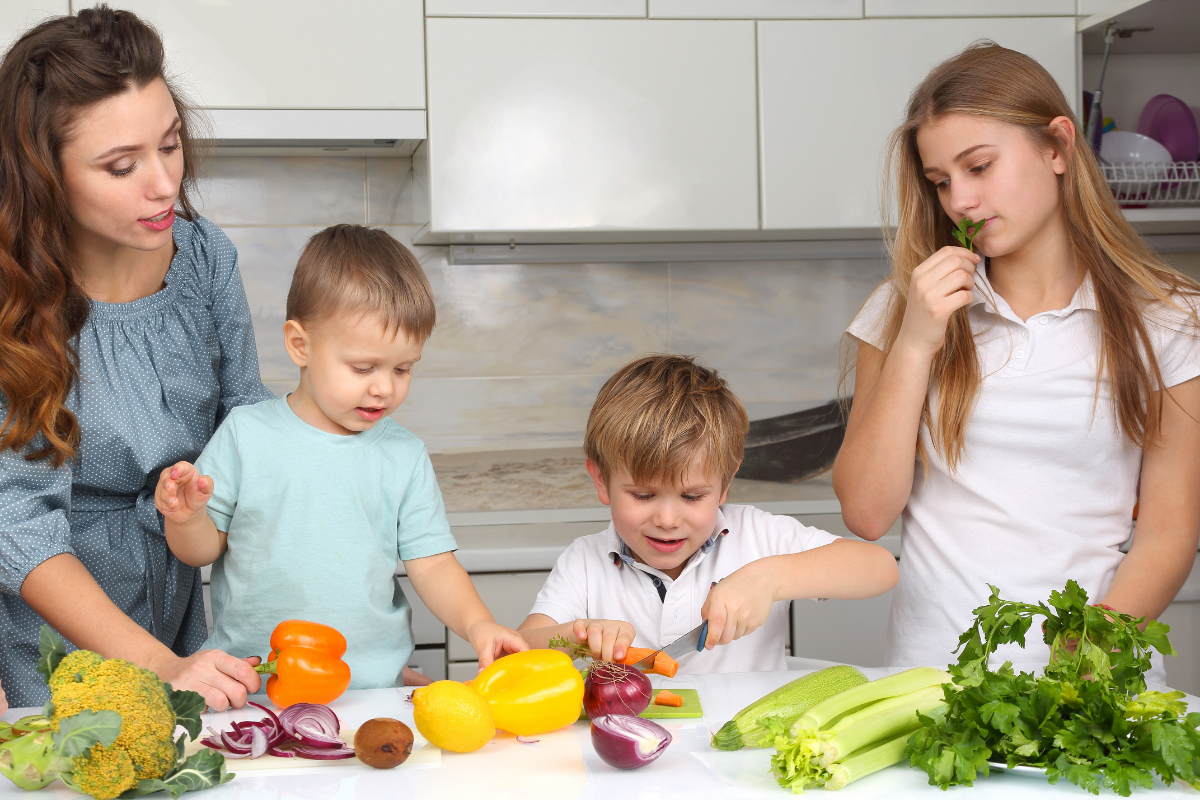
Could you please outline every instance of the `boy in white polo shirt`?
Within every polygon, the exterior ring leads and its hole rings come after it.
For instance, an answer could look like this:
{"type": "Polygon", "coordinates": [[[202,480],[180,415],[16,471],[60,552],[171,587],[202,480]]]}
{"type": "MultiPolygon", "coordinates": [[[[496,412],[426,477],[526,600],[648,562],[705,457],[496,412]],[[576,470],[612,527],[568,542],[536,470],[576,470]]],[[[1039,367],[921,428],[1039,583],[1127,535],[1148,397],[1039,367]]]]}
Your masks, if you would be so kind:
{"type": "Polygon", "coordinates": [[[708,619],[707,649],[680,658],[679,674],[784,670],[788,600],[803,598],[866,598],[893,588],[898,574],[894,558],[883,547],[836,536],[750,506],[724,504],[730,484],[741,461],[748,420],[742,405],[716,373],[683,356],[647,355],[627,364],[604,384],[591,411],[585,436],[586,467],[595,481],[600,501],[611,507],[613,522],[607,531],[577,539],[558,560],[520,631],[531,647],[545,647],[554,635],[588,646],[596,658],[621,659],[629,646],[662,648],[708,619]]]}

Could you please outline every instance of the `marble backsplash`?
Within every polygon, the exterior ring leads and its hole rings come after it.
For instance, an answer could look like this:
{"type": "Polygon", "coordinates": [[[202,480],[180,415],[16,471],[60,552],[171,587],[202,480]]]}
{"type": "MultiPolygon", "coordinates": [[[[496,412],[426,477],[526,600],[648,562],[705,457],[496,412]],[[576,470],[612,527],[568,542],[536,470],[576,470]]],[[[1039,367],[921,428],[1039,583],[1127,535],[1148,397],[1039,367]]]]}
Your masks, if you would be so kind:
{"type": "Polygon", "coordinates": [[[437,453],[579,447],[590,404],[603,381],[624,362],[647,351],[688,353],[722,372],[756,419],[823,403],[836,395],[838,342],[849,319],[887,270],[883,261],[833,260],[617,264],[453,265],[447,247],[412,247],[411,170],[408,158],[216,157],[207,162],[199,200],[202,213],[224,229],[236,246],[253,318],[263,379],[276,394],[293,389],[299,373],[281,344],[286,295],[296,259],[307,238],[329,224],[349,222],[381,226],[414,251],[432,281],[439,321],[418,365],[409,397],[394,417],[437,453]]]}

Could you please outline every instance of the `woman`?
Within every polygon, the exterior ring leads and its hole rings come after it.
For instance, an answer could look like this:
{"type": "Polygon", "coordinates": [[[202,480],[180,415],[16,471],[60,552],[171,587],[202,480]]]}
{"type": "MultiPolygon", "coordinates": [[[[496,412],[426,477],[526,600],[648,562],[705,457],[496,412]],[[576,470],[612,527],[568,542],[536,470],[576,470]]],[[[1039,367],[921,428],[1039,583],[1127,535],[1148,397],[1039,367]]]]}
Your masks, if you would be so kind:
{"type": "Polygon", "coordinates": [[[259,377],[251,323],[233,246],[217,228],[196,214],[189,198],[194,180],[188,113],[164,78],[162,44],[156,33],[132,14],[101,6],[44,22],[18,39],[0,64],[0,394],[4,415],[0,435],[0,676],[12,706],[39,706],[49,695],[35,668],[40,627],[47,622],[75,646],[148,667],[173,686],[199,691],[214,710],[241,705],[260,683],[249,663],[218,651],[195,652],[206,637],[199,572],[171,556],[151,497],[160,469],[181,459],[194,459],[231,407],[270,398],[259,377]]]}
{"type": "MultiPolygon", "coordinates": [[[[1200,356],[1195,310],[1199,286],[1167,267],[1146,248],[1118,209],[1059,87],[1040,65],[1023,55],[988,43],[975,46],[937,67],[915,91],[890,147],[899,211],[892,247],[893,274],[870,298],[848,331],[858,340],[853,409],[832,477],[848,528],[867,539],[877,539],[904,513],[900,580],[893,602],[886,659],[889,665],[946,664],[993,583],[1005,598],[1036,603],[1073,578],[1097,601],[1136,617],[1156,618],[1185,581],[1196,555],[1200,516],[1200,356]],[[981,255],[953,245],[951,229],[964,218],[983,223],[973,243],[981,255]],[[1134,533],[1127,556],[1118,549],[1134,533]]],[[[1048,649],[1035,633],[1024,647],[1003,646],[995,658],[1032,672],[1048,663],[1048,649]]],[[[1158,659],[1150,680],[1165,678],[1158,659]]]]}

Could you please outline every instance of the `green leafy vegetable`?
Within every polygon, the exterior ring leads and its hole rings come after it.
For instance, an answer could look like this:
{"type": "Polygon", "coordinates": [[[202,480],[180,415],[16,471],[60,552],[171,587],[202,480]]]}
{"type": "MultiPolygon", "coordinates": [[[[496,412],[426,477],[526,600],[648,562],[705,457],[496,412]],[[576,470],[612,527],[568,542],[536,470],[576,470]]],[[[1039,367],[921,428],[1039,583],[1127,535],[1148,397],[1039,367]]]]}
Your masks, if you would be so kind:
{"type": "Polygon", "coordinates": [[[964,217],[955,227],[952,231],[952,235],[961,243],[963,247],[973,252],[973,240],[983,227],[987,220],[973,221],[968,218],[964,217]]]}
{"type": "Polygon", "coordinates": [[[36,663],[36,671],[48,682],[61,661],[66,655],[66,648],[65,641],[59,636],[47,625],[43,625],[40,631],[39,640],[39,657],[36,663]]]}
{"type": "Polygon", "coordinates": [[[122,716],[114,711],[105,710],[97,712],[84,711],[62,720],[52,738],[54,746],[61,757],[72,758],[89,752],[92,746],[97,743],[105,747],[110,747],[120,734],[122,725],[122,716]]]}
{"type": "Polygon", "coordinates": [[[164,682],[163,687],[176,718],[176,724],[184,727],[188,733],[190,739],[195,739],[200,733],[202,729],[201,714],[206,708],[206,703],[202,696],[193,691],[174,690],[169,683],[164,682]]]}
{"type": "MultiPolygon", "coordinates": [[[[187,791],[196,791],[210,788],[229,782],[235,775],[226,772],[225,758],[216,751],[207,749],[193,755],[162,779],[151,779],[139,781],[136,787],[122,794],[120,798],[131,798],[162,791],[170,792],[173,798],[178,798],[187,791]]],[[[181,735],[179,742],[181,755],[183,739],[181,735]]]]}
{"type": "Polygon", "coordinates": [[[1200,713],[1187,713],[1182,693],[1147,691],[1143,675],[1150,665],[1150,650],[1173,655],[1166,624],[1136,618],[1088,603],[1088,595],[1072,580],[1062,592],[1052,592],[1048,603],[1028,604],[1004,601],[993,586],[988,604],[975,609],[975,624],[960,636],[958,664],[948,667],[959,690],[946,686],[946,713],[920,717],[922,726],[909,740],[906,751],[911,764],[927,772],[931,786],[967,785],[989,773],[988,761],[1045,768],[1050,784],[1064,779],[1095,794],[1102,786],[1128,797],[1133,786],[1151,787],[1154,772],[1168,785],[1178,780],[1200,789],[1200,713]],[[1044,640],[1050,647],[1051,659],[1042,676],[1014,672],[1008,661],[993,672],[987,660],[1001,643],[1022,642],[1035,617],[1045,617],[1044,640]]]}

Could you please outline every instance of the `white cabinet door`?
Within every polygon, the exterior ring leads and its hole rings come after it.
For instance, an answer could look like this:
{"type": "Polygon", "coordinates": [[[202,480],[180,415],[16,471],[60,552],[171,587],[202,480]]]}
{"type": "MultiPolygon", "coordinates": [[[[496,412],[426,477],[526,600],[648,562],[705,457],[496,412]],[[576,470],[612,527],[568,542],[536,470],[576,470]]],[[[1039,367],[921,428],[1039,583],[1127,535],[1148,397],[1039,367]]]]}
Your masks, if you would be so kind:
{"type": "Polygon", "coordinates": [[[888,619],[894,590],[877,597],[858,600],[793,600],[791,611],[792,627],[792,641],[791,654],[797,657],[816,659],[867,667],[883,666],[888,619]]]}
{"type": "MultiPolygon", "coordinates": [[[[472,575],[471,579],[483,601],[498,623],[516,629],[528,616],[538,593],[541,589],[549,572],[533,572],[529,573],[507,573],[472,575]]],[[[477,656],[469,643],[452,632],[447,632],[448,661],[453,662],[476,660],[477,656]]]]}
{"type": "Polygon", "coordinates": [[[599,17],[642,18],[646,16],[646,0],[426,0],[425,12],[428,17],[444,16],[553,18],[558,17],[599,17]]]}
{"type": "Polygon", "coordinates": [[[1071,16],[1076,13],[1076,0],[865,0],[865,17],[988,17],[1071,16]]]}
{"type": "Polygon", "coordinates": [[[551,232],[670,230],[744,230],[758,227],[754,23],[741,21],[443,19],[428,19],[429,142],[430,233],[505,232],[551,232]]]}
{"type": "Polygon", "coordinates": [[[297,109],[424,109],[423,0],[363,0],[337,4],[316,0],[124,0],[119,5],[154,23],[163,34],[169,67],[202,106],[218,108],[297,109]]]}
{"type": "Polygon", "coordinates": [[[881,158],[888,133],[901,122],[908,96],[933,66],[979,38],[987,38],[1036,58],[1054,76],[1073,106],[1077,106],[1074,20],[1071,16],[997,19],[873,19],[854,21],[777,21],[757,23],[763,148],[763,220],[765,229],[823,229],[833,235],[851,228],[868,234],[880,224],[879,201],[881,158]]]}
{"type": "Polygon", "coordinates": [[[70,13],[69,0],[0,0],[0,54],[4,53],[19,36],[32,27],[50,16],[65,15],[70,13]]]}

